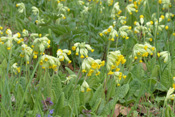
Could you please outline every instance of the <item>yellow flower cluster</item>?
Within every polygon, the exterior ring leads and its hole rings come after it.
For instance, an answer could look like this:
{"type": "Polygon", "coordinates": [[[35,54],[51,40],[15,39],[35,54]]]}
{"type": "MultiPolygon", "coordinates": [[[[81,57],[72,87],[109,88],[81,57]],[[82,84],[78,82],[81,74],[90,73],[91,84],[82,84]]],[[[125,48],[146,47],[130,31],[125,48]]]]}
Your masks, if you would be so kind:
{"type": "Polygon", "coordinates": [[[108,53],[107,58],[107,70],[109,71],[108,74],[109,75],[111,75],[115,73],[113,72],[114,70],[118,72],[119,70],[120,72],[120,68],[118,67],[120,64],[124,64],[126,61],[126,60],[122,54],[121,55],[120,51],[112,51],[108,53]]]}
{"type": "Polygon", "coordinates": [[[71,54],[71,51],[67,49],[61,50],[62,49],[58,49],[57,52],[57,56],[60,61],[64,61],[64,58],[67,62],[68,60],[68,63],[71,63],[71,60],[66,56],[71,54]]]}
{"type": "Polygon", "coordinates": [[[105,34],[105,35],[109,34],[109,39],[110,41],[114,41],[115,39],[113,38],[118,37],[118,32],[112,27],[114,26],[109,26],[108,28],[102,31],[99,35],[102,36],[105,34]]]}
{"type": "Polygon", "coordinates": [[[80,89],[83,94],[85,92],[85,88],[87,93],[88,92],[92,90],[90,89],[88,84],[84,79],[84,81],[81,86],[80,89]]]}
{"type": "Polygon", "coordinates": [[[75,43],[73,47],[72,45],[72,50],[77,52],[75,53],[77,54],[74,54],[78,56],[80,52],[80,56],[81,54],[80,58],[88,57],[88,50],[91,50],[89,51],[94,52],[94,48],[93,50],[89,44],[85,44],[85,42],[81,43],[77,42],[79,43],[75,43]]]}
{"type": "Polygon", "coordinates": [[[54,69],[52,70],[57,71],[60,65],[60,62],[58,58],[48,55],[44,55],[41,57],[40,64],[42,67],[42,69],[54,69]]]}
{"type": "Polygon", "coordinates": [[[108,74],[109,75],[115,76],[114,77],[118,87],[119,85],[120,87],[120,81],[123,77],[124,80],[126,78],[126,74],[125,76],[122,72],[118,72],[120,71],[120,67],[119,66],[120,64],[124,64],[126,61],[126,60],[123,55],[121,55],[120,51],[112,51],[111,53],[110,51],[107,57],[107,70],[109,71],[108,74]]]}
{"type": "Polygon", "coordinates": [[[27,64],[29,64],[30,56],[32,55],[33,49],[32,49],[28,46],[26,44],[22,44],[24,45],[21,45],[22,51],[20,55],[20,57],[24,58],[22,57],[24,57],[26,61],[27,64]]]}
{"type": "Polygon", "coordinates": [[[50,46],[50,41],[45,35],[44,37],[36,38],[35,38],[33,42],[32,47],[36,53],[35,54],[39,53],[37,52],[43,53],[44,52],[46,47],[49,48],[50,46]]]}
{"type": "Polygon", "coordinates": [[[100,67],[105,65],[105,61],[102,61],[99,59],[94,60],[93,58],[89,57],[87,58],[85,58],[82,63],[82,71],[83,73],[87,73],[87,76],[91,76],[93,72],[94,73],[97,75],[101,74],[100,73],[99,69],[102,68],[100,67]]]}
{"type": "Polygon", "coordinates": [[[107,0],[107,2],[108,6],[112,6],[114,1],[115,0],[107,0]]]}
{"type": "Polygon", "coordinates": [[[17,63],[14,63],[11,67],[13,73],[18,74],[16,73],[20,73],[20,67],[17,66],[17,63]]]}
{"type": "Polygon", "coordinates": [[[116,2],[113,7],[112,11],[111,12],[111,16],[114,20],[116,15],[118,17],[119,17],[122,11],[120,8],[119,3],[120,2],[116,2]]]}
{"type": "Polygon", "coordinates": [[[13,45],[13,41],[17,42],[17,44],[20,44],[23,40],[21,37],[20,39],[21,35],[19,32],[13,35],[11,30],[9,29],[7,29],[6,32],[7,36],[6,37],[4,36],[0,38],[0,40],[1,44],[5,44],[7,48],[7,50],[10,50],[11,49],[13,45]]]}
{"type": "Polygon", "coordinates": [[[0,26],[0,34],[2,35],[3,34],[2,29],[3,31],[3,27],[1,26],[0,26]]]}
{"type": "Polygon", "coordinates": [[[156,50],[157,49],[148,43],[144,43],[146,44],[136,44],[133,49],[132,57],[136,60],[139,59],[140,61],[141,63],[142,61],[142,57],[148,57],[148,55],[153,55],[155,52],[156,50]]]}
{"type": "Polygon", "coordinates": [[[126,79],[127,76],[125,75],[122,74],[124,73],[117,71],[116,72],[115,71],[113,75],[117,84],[117,86],[120,86],[120,82],[122,78],[125,79],[126,79]]]}
{"type": "Polygon", "coordinates": [[[157,56],[162,58],[163,60],[164,58],[164,63],[168,63],[166,62],[170,61],[170,53],[167,51],[162,51],[164,52],[157,53],[157,56]]]}

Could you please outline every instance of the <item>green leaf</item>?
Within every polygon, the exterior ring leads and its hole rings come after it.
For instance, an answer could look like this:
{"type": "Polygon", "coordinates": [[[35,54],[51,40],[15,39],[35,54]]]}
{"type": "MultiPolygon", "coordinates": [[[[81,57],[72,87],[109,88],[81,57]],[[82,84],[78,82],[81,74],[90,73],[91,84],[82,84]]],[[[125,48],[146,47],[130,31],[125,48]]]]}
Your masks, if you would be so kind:
{"type": "Polygon", "coordinates": [[[155,65],[157,66],[153,66],[155,67],[153,68],[151,76],[154,77],[156,77],[157,78],[159,74],[160,66],[159,65],[155,65]]]}
{"type": "Polygon", "coordinates": [[[102,97],[102,93],[104,92],[103,89],[102,83],[97,89],[93,95],[93,96],[90,102],[91,107],[94,105],[97,100],[98,99],[102,97]]]}
{"type": "Polygon", "coordinates": [[[171,87],[173,82],[172,75],[168,69],[168,68],[164,70],[160,79],[160,83],[166,87],[168,90],[170,86],[171,87]]]}
{"type": "Polygon", "coordinates": [[[79,110],[78,112],[80,103],[79,94],[79,90],[75,90],[72,94],[69,100],[69,103],[72,108],[74,113],[76,113],[77,116],[78,114],[79,110]]]}
{"type": "Polygon", "coordinates": [[[122,86],[116,88],[116,93],[115,97],[118,97],[122,99],[123,98],[126,96],[129,90],[129,84],[126,84],[122,86]]]}
{"type": "Polygon", "coordinates": [[[96,112],[96,111],[98,108],[102,100],[102,98],[99,98],[95,103],[92,108],[91,110],[92,112],[96,112]]]}
{"type": "Polygon", "coordinates": [[[54,112],[57,116],[57,114],[61,115],[61,114],[64,109],[63,110],[64,104],[64,99],[65,101],[64,93],[63,91],[60,95],[59,99],[58,100],[54,109],[55,109],[54,112]]]}
{"type": "Polygon", "coordinates": [[[116,83],[114,79],[110,79],[109,83],[108,84],[107,96],[107,100],[108,100],[115,95],[115,93],[116,83]]]}
{"type": "Polygon", "coordinates": [[[111,101],[109,101],[103,109],[102,113],[101,114],[101,115],[106,116],[113,112],[114,110],[114,108],[118,100],[118,97],[114,97],[111,101]]]}
{"type": "Polygon", "coordinates": [[[58,77],[60,76],[54,76],[52,77],[53,81],[52,80],[53,84],[52,82],[52,88],[56,94],[57,99],[60,95],[62,91],[62,87],[60,78],[58,77]]]}

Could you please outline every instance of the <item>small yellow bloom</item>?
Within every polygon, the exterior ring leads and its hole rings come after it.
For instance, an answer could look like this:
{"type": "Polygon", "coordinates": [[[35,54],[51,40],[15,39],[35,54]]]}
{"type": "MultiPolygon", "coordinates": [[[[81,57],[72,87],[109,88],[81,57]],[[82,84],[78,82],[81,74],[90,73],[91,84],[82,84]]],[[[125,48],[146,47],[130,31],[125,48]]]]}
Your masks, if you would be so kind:
{"type": "Polygon", "coordinates": [[[126,75],[124,75],[123,77],[125,80],[126,76],[126,75]]]}
{"type": "Polygon", "coordinates": [[[165,26],[165,28],[167,31],[169,27],[167,26],[165,26]]]}
{"type": "Polygon", "coordinates": [[[130,38],[128,36],[124,39],[128,40],[130,38]]]}
{"type": "Polygon", "coordinates": [[[92,90],[89,88],[86,89],[87,93],[88,92],[92,90]]]}
{"type": "Polygon", "coordinates": [[[76,47],[74,46],[72,46],[72,50],[75,51],[76,49],[76,47]]]}
{"type": "Polygon", "coordinates": [[[37,55],[34,55],[33,58],[36,59],[37,57],[37,55]]]}
{"type": "Polygon", "coordinates": [[[91,49],[91,52],[94,52],[94,49],[91,49]]]}
{"type": "Polygon", "coordinates": [[[41,34],[37,35],[40,37],[43,35],[41,34]]]}
{"type": "Polygon", "coordinates": [[[160,57],[160,53],[157,53],[157,56],[160,57]]]}
{"type": "Polygon", "coordinates": [[[108,75],[111,75],[115,73],[111,71],[110,71],[109,70],[108,75]]]}
{"type": "Polygon", "coordinates": [[[140,15],[140,18],[144,18],[144,16],[142,15],[140,15]]]}
{"type": "Polygon", "coordinates": [[[78,55],[77,51],[75,55],[77,55],[78,57],[79,53],[78,55]]]}
{"type": "Polygon", "coordinates": [[[7,50],[10,50],[11,48],[12,47],[7,47],[7,50]]]}
{"type": "Polygon", "coordinates": [[[98,34],[102,37],[103,35],[103,33],[98,34]]]}
{"type": "Polygon", "coordinates": [[[84,58],[84,55],[81,55],[80,58],[84,58]]]}
{"type": "Polygon", "coordinates": [[[84,68],[82,71],[83,73],[87,72],[84,68]]]}

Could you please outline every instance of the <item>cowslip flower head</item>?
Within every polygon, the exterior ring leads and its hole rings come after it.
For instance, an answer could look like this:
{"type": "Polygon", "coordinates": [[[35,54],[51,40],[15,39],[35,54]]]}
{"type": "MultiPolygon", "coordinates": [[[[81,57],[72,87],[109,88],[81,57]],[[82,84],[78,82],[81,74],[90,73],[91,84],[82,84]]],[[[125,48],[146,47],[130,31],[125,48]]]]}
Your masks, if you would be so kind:
{"type": "Polygon", "coordinates": [[[69,56],[66,56],[71,54],[71,50],[65,49],[64,50],[58,49],[57,52],[57,57],[58,57],[60,61],[64,61],[64,59],[67,61],[69,62],[67,63],[71,63],[71,60],[67,57],[69,56]]]}
{"type": "Polygon", "coordinates": [[[42,67],[42,69],[54,69],[52,70],[57,71],[60,65],[60,60],[58,58],[48,55],[43,55],[40,60],[40,64],[42,67]]]}
{"type": "Polygon", "coordinates": [[[85,79],[80,88],[81,92],[83,92],[84,93],[86,89],[86,92],[92,91],[91,90],[87,82],[86,83],[85,79]]]}
{"type": "Polygon", "coordinates": [[[77,57],[80,53],[80,58],[88,57],[88,50],[92,52],[94,51],[94,48],[93,50],[89,44],[85,44],[85,42],[81,43],[77,42],[79,43],[75,43],[73,47],[72,45],[72,50],[75,51],[76,51],[76,53],[77,57]]]}
{"type": "Polygon", "coordinates": [[[34,15],[39,15],[39,9],[37,7],[33,6],[32,7],[32,11],[34,15]]]}
{"type": "Polygon", "coordinates": [[[1,43],[2,41],[4,45],[5,44],[7,48],[7,50],[11,50],[11,49],[13,45],[14,40],[17,44],[19,44],[21,43],[21,37],[20,39],[21,35],[19,32],[13,35],[11,30],[9,29],[7,29],[6,32],[7,36],[5,36],[1,37],[1,43]]]}
{"type": "Polygon", "coordinates": [[[170,53],[168,51],[164,51],[159,53],[161,58],[164,59],[164,63],[168,63],[166,62],[170,61],[170,53]]]}
{"type": "Polygon", "coordinates": [[[156,52],[156,48],[148,43],[144,43],[146,44],[135,44],[135,46],[134,46],[132,55],[130,57],[134,58],[133,59],[133,60],[137,60],[137,59],[141,60],[143,56],[144,57],[148,57],[148,55],[152,55],[156,52]]]}
{"type": "Polygon", "coordinates": [[[29,64],[29,60],[31,55],[32,55],[33,49],[32,49],[28,46],[26,44],[22,44],[21,46],[22,52],[20,53],[20,57],[25,58],[27,64],[29,64]]]}
{"type": "Polygon", "coordinates": [[[128,14],[132,15],[132,12],[136,12],[135,6],[132,2],[132,4],[128,4],[126,7],[126,10],[130,13],[128,14]]]}
{"type": "Polygon", "coordinates": [[[123,64],[127,61],[126,60],[122,54],[121,55],[120,51],[112,51],[108,53],[107,58],[107,65],[108,75],[112,75],[114,72],[112,71],[117,70],[118,71],[119,70],[118,66],[121,64],[123,64]]]}
{"type": "Polygon", "coordinates": [[[111,14],[111,16],[114,20],[116,15],[118,17],[119,17],[122,11],[121,10],[119,4],[119,2],[116,2],[113,7],[111,14]]]}
{"type": "Polygon", "coordinates": [[[104,66],[105,62],[98,59],[94,60],[93,58],[89,57],[87,58],[85,58],[82,63],[82,71],[83,73],[87,73],[88,76],[91,76],[93,72],[94,73],[97,75],[101,74],[100,73],[99,68],[100,70],[101,66],[104,66]]]}
{"type": "Polygon", "coordinates": [[[11,68],[13,72],[13,73],[18,74],[16,73],[20,73],[20,67],[17,66],[17,63],[14,63],[11,67],[11,68]]]}
{"type": "MultiPolygon", "coordinates": [[[[32,45],[34,46],[34,51],[42,53],[46,50],[45,49],[50,47],[50,41],[45,35],[44,37],[36,38],[34,40],[32,45]]],[[[38,36],[38,35],[37,34],[37,36],[38,36]]]]}
{"type": "Polygon", "coordinates": [[[16,7],[18,7],[18,11],[19,13],[23,13],[25,10],[25,4],[23,3],[18,3],[17,2],[16,7]]]}

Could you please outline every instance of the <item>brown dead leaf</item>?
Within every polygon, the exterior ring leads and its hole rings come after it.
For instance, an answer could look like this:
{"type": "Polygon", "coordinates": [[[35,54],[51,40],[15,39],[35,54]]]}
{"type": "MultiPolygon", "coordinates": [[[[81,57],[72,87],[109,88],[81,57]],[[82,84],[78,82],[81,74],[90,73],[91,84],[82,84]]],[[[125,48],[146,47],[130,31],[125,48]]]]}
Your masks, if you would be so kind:
{"type": "Polygon", "coordinates": [[[113,117],[117,117],[120,113],[120,107],[123,105],[117,104],[116,103],[114,113],[113,117]]]}
{"type": "Polygon", "coordinates": [[[122,106],[120,108],[120,112],[121,114],[126,116],[128,113],[129,115],[129,113],[131,109],[131,108],[126,107],[122,106]]]}
{"type": "Polygon", "coordinates": [[[141,62],[143,63],[141,63],[144,70],[145,71],[147,71],[147,67],[145,63],[141,62]]]}
{"type": "Polygon", "coordinates": [[[125,116],[129,113],[131,109],[127,107],[123,106],[119,104],[116,104],[113,117],[118,117],[120,113],[125,116]]]}

